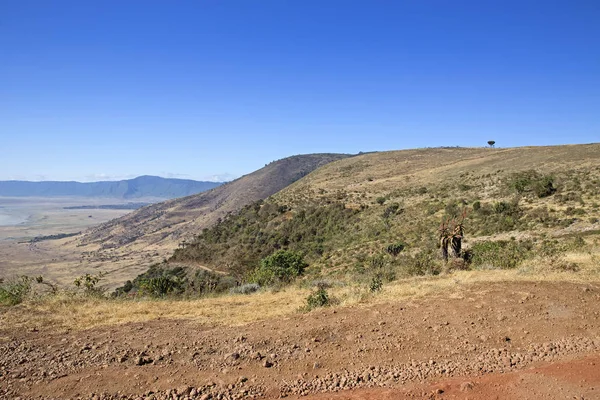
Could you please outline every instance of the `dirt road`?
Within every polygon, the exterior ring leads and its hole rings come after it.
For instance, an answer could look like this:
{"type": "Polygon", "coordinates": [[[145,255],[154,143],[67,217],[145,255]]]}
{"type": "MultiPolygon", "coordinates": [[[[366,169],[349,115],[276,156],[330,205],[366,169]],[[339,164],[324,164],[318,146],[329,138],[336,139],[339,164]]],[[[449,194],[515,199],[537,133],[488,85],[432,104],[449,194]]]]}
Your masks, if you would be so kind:
{"type": "Polygon", "coordinates": [[[565,283],[519,283],[511,282],[472,286],[455,296],[440,295],[382,305],[324,309],[283,319],[271,320],[238,327],[208,326],[186,321],[163,320],[69,332],[28,331],[0,328],[0,398],[89,399],[224,399],[298,397],[313,399],[392,399],[411,398],[454,399],[529,399],[533,398],[582,399],[600,399],[600,287],[565,283]]]}

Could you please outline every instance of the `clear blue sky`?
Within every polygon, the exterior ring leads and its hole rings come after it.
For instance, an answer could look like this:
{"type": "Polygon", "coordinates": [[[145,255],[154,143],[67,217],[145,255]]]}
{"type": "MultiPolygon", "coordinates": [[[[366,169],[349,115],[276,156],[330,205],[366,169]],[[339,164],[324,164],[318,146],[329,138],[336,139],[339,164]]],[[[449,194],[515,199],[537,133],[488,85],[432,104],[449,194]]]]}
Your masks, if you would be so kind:
{"type": "Polygon", "coordinates": [[[237,176],[254,171],[270,161],[295,154],[319,152],[356,152],[434,146],[480,146],[493,139],[500,146],[511,146],[599,142],[600,127],[600,1],[468,1],[238,0],[175,1],[135,0],[0,0],[0,179],[73,179],[118,178],[146,174],[203,179],[216,175],[237,176]]]}

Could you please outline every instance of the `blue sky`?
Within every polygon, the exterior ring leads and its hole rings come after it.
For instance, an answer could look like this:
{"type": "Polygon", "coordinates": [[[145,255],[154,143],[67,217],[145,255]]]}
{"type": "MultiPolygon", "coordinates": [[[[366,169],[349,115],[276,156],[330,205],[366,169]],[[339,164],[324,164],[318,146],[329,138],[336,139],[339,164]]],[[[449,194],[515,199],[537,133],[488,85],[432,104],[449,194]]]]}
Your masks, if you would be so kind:
{"type": "Polygon", "coordinates": [[[600,7],[599,1],[448,1],[214,0],[200,1],[110,0],[62,1],[0,0],[0,179],[63,180],[113,179],[147,174],[198,179],[241,176],[273,160],[301,153],[370,151],[442,146],[480,146],[493,139],[502,147],[599,142],[600,124],[600,7]]]}

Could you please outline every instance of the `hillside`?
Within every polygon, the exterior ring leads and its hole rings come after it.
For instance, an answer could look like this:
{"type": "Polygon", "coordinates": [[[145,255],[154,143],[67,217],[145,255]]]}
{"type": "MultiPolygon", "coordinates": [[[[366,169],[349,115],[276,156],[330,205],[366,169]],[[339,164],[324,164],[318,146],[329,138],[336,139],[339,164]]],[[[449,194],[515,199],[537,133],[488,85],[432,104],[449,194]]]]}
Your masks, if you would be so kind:
{"type": "MultiPolygon", "coordinates": [[[[600,272],[600,144],[506,149],[439,148],[367,154],[328,163],[274,194],[219,217],[218,209],[204,215],[217,220],[178,248],[169,261],[152,265],[139,257],[149,252],[153,235],[142,230],[186,204],[232,207],[231,201],[246,202],[276,177],[306,175],[296,167],[314,156],[286,159],[204,194],[144,208],[137,213],[141,236],[119,246],[110,241],[130,230],[131,215],[104,225],[104,235],[86,245],[96,230],[62,244],[65,252],[90,255],[65,268],[63,262],[44,264],[43,279],[22,277],[0,282],[0,398],[179,399],[327,399],[470,399],[595,398],[600,380],[599,358],[600,272]],[[458,257],[442,262],[437,244],[441,220],[464,215],[463,247],[458,257]],[[104,279],[123,282],[136,271],[146,271],[108,296],[98,284],[104,279]],[[299,274],[258,284],[261,271],[288,272],[291,263],[299,274]],[[71,288],[53,286],[61,266],[71,288]],[[73,287],[73,273],[83,275],[73,287]],[[97,274],[108,266],[108,276],[97,274]]],[[[27,244],[29,252],[41,251],[44,242],[27,244]]],[[[169,236],[153,247],[175,241],[169,236]]]]}
{"type": "MultiPolygon", "coordinates": [[[[34,252],[48,255],[44,258],[55,258],[56,268],[50,268],[50,277],[59,281],[68,283],[72,276],[83,271],[95,271],[100,270],[110,272],[107,278],[108,284],[119,284],[145,270],[148,265],[170,255],[180,242],[191,239],[205,228],[247,204],[266,198],[327,163],[348,157],[340,154],[313,154],[294,156],[273,162],[254,172],[208,191],[199,194],[153,204],[139,209],[124,216],[99,225],[84,232],[80,235],[60,242],[45,242],[37,245],[34,252]]],[[[41,260],[37,263],[47,270],[48,260],[41,260]]],[[[31,271],[36,271],[37,264],[32,266],[31,271]]]]}
{"type": "Polygon", "coordinates": [[[13,197],[100,197],[124,199],[132,199],[148,197],[168,199],[193,195],[217,187],[223,183],[165,178],[154,176],[141,176],[133,179],[117,181],[105,181],[84,183],[71,181],[67,182],[59,181],[44,181],[40,182],[20,181],[0,181],[0,196],[13,197]]]}
{"type": "MultiPolygon", "coordinates": [[[[439,148],[373,153],[342,160],[325,166],[278,193],[263,203],[251,205],[198,236],[194,242],[175,252],[172,262],[192,262],[231,272],[249,274],[263,258],[279,249],[289,249],[303,253],[310,265],[308,272],[311,277],[331,276],[352,280],[371,279],[374,274],[385,281],[405,276],[440,273],[444,266],[439,262],[438,229],[442,220],[466,213],[464,243],[469,251],[465,256],[478,267],[510,268],[543,254],[549,257],[567,251],[570,246],[585,243],[581,235],[598,234],[600,211],[600,144],[546,147],[530,147],[501,149],[479,148],[439,148]]],[[[556,268],[577,268],[575,263],[555,257],[556,268]]]]}

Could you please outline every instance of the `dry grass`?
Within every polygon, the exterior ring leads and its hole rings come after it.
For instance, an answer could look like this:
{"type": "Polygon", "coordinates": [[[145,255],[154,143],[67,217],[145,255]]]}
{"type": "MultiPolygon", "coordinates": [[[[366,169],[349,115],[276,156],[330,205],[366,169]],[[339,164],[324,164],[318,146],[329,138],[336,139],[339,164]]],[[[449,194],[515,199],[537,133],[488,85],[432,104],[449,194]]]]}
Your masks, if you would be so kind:
{"type": "MultiPolygon", "coordinates": [[[[247,296],[237,295],[191,300],[118,300],[78,297],[62,295],[31,300],[15,307],[4,309],[0,317],[1,326],[11,328],[28,328],[68,330],[87,329],[102,326],[165,319],[184,319],[212,325],[237,326],[273,318],[290,317],[298,313],[310,291],[294,287],[276,292],[266,291],[247,296]]],[[[347,286],[330,289],[330,294],[339,301],[337,307],[371,306],[377,304],[399,301],[407,301],[428,296],[444,298],[457,298],[472,285],[484,283],[513,282],[563,282],[600,284],[600,248],[595,248],[585,253],[568,253],[562,256],[572,262],[577,262],[579,268],[578,272],[556,270],[542,259],[533,259],[518,269],[508,270],[474,271],[456,271],[444,275],[405,279],[384,285],[380,293],[372,294],[363,286],[347,286]]]]}
{"type": "Polygon", "coordinates": [[[212,325],[219,324],[233,326],[245,324],[259,320],[274,318],[294,313],[302,304],[307,292],[297,289],[288,289],[276,293],[263,292],[250,296],[228,296],[191,300],[120,300],[63,295],[51,296],[29,301],[14,307],[6,309],[0,316],[1,325],[7,327],[44,327],[60,329],[87,329],[104,325],[114,325],[132,322],[140,322],[161,319],[187,319],[212,325]]]}
{"type": "Polygon", "coordinates": [[[341,299],[341,304],[345,306],[359,304],[371,305],[430,296],[439,296],[445,298],[461,297],[460,293],[465,291],[472,285],[484,283],[515,282],[560,282],[600,284],[600,248],[592,252],[584,253],[569,253],[564,255],[565,260],[576,262],[579,268],[578,272],[557,270],[540,258],[534,259],[515,269],[483,271],[479,270],[465,271],[455,271],[451,273],[436,276],[416,277],[385,284],[380,292],[376,294],[370,294],[366,288],[356,288],[339,290],[333,294],[341,299]]]}

